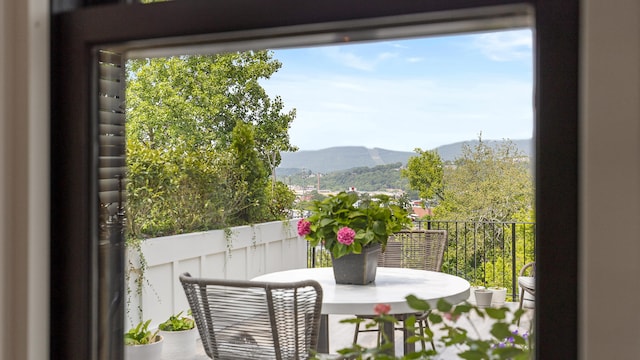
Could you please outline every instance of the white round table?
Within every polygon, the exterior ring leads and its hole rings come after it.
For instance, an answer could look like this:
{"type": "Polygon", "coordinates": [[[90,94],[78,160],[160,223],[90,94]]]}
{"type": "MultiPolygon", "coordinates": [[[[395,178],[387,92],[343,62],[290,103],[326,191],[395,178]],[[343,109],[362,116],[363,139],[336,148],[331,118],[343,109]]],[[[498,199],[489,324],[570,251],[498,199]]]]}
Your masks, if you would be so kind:
{"type": "Polygon", "coordinates": [[[443,299],[450,303],[455,304],[466,300],[469,296],[470,283],[460,277],[438,272],[400,268],[393,268],[377,267],[376,281],[367,285],[340,285],[335,283],[332,268],[308,268],[283,271],[262,275],[252,279],[258,281],[289,282],[312,279],[317,281],[321,284],[323,291],[322,314],[346,314],[375,315],[373,309],[376,304],[383,303],[391,305],[390,314],[403,314],[416,312],[406,303],[406,296],[412,294],[428,302],[434,308],[438,300],[443,299]]]}
{"type": "Polygon", "coordinates": [[[382,303],[391,305],[390,314],[410,314],[416,312],[406,303],[406,296],[412,294],[426,301],[434,308],[440,298],[454,305],[468,299],[470,286],[469,282],[459,277],[438,272],[400,268],[377,267],[376,281],[367,285],[348,285],[336,284],[332,268],[308,268],[282,271],[262,275],[251,279],[257,281],[280,282],[289,282],[312,279],[319,282],[323,291],[322,311],[324,324],[321,330],[321,337],[318,348],[318,352],[328,352],[328,328],[326,314],[375,315],[374,308],[376,304],[382,303]]]}

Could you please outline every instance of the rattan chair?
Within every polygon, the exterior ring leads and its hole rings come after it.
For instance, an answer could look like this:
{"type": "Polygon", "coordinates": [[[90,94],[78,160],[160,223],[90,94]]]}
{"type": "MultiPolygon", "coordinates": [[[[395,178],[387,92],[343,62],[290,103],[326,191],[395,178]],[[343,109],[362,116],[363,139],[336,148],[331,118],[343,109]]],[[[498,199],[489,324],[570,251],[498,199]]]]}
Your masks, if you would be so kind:
{"type": "MultiPolygon", "coordinates": [[[[413,269],[435,271],[441,271],[444,255],[447,245],[447,230],[412,230],[410,231],[401,231],[389,237],[385,251],[380,254],[378,260],[378,266],[385,267],[410,268],[413,269]]],[[[428,328],[427,313],[416,313],[414,314],[401,314],[395,315],[396,319],[402,322],[403,326],[395,330],[402,330],[405,342],[405,355],[408,351],[406,340],[410,334],[409,330],[405,325],[405,320],[412,315],[416,317],[416,325],[418,325],[421,337],[424,337],[424,328],[428,328]]],[[[378,331],[378,342],[380,339],[380,329],[360,329],[360,324],[356,324],[353,342],[357,343],[359,332],[378,331]]],[[[435,350],[435,344],[431,340],[431,345],[435,350]]],[[[425,347],[424,341],[421,341],[423,348],[425,347]]],[[[358,316],[365,318],[371,318],[368,316],[358,316]]]]}
{"type": "Polygon", "coordinates": [[[188,273],[183,273],[180,278],[206,353],[210,358],[218,360],[229,359],[267,359],[286,360],[308,359],[317,348],[322,300],[322,289],[318,282],[312,280],[288,283],[277,283],[194,278],[188,273]]]}
{"type": "Polygon", "coordinates": [[[525,293],[529,294],[533,297],[535,297],[535,262],[530,262],[522,267],[519,274],[518,279],[518,284],[520,288],[520,295],[519,308],[522,310],[525,298],[525,293]]]}

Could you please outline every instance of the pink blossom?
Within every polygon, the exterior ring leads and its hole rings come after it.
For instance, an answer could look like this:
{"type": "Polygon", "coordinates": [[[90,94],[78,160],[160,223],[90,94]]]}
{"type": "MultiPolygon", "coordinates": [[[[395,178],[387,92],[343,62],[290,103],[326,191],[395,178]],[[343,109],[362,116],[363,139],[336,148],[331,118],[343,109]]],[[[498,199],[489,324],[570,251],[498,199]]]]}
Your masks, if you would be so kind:
{"type": "Polygon", "coordinates": [[[344,227],[338,230],[337,237],[338,242],[339,242],[347,246],[352,244],[354,240],[356,235],[355,231],[348,227],[344,227]]]}
{"type": "Polygon", "coordinates": [[[375,314],[376,314],[379,316],[384,314],[384,315],[388,314],[391,309],[391,306],[388,304],[379,303],[375,305],[374,310],[375,314]]]}
{"type": "Polygon", "coordinates": [[[311,228],[311,224],[309,221],[305,219],[301,219],[297,224],[297,229],[299,237],[300,236],[304,236],[310,233],[311,231],[310,226],[311,228]]]}
{"type": "Polygon", "coordinates": [[[456,322],[460,316],[460,314],[456,314],[448,312],[447,312],[443,314],[444,318],[450,321],[456,322]]]}

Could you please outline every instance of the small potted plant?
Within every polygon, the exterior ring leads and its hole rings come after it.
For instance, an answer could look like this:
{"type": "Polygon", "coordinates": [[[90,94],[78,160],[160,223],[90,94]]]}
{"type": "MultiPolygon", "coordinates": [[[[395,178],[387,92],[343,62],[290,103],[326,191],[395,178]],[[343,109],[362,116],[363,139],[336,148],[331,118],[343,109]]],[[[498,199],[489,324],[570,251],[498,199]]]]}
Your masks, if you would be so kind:
{"type": "Polygon", "coordinates": [[[163,338],[157,329],[154,333],[147,328],[152,320],[148,320],[145,322],[140,322],[136,327],[131,329],[126,333],[124,334],[125,354],[125,360],[156,360],[160,358],[162,353],[163,338]]]}
{"type": "Polygon", "coordinates": [[[183,311],[175,315],[172,315],[164,322],[159,325],[159,330],[165,341],[162,358],[165,359],[190,359],[194,357],[196,352],[196,339],[197,331],[194,320],[190,317],[182,316],[183,311]]]}
{"type": "Polygon", "coordinates": [[[389,236],[410,225],[411,221],[407,210],[391,197],[384,195],[377,195],[370,198],[360,198],[356,192],[341,192],[325,199],[313,202],[309,208],[311,215],[306,219],[301,219],[298,223],[298,234],[305,237],[313,247],[321,245],[331,253],[336,282],[340,284],[366,284],[374,280],[378,254],[385,249],[389,236]],[[350,256],[363,254],[365,256],[350,256]]]}

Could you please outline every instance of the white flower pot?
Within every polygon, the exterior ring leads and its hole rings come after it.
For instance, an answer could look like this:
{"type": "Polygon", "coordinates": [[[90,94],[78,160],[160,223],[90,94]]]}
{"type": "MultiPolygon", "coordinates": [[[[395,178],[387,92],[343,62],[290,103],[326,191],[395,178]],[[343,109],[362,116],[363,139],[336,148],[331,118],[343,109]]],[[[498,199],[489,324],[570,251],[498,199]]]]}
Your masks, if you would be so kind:
{"type": "Polygon", "coordinates": [[[475,290],[481,289],[485,289],[485,287],[483,286],[472,286],[470,287],[469,296],[467,300],[470,303],[474,305],[476,305],[475,292],[475,290]]]}
{"type": "Polygon", "coordinates": [[[491,290],[485,289],[478,289],[474,292],[476,300],[476,305],[481,308],[488,307],[492,306],[491,305],[493,293],[491,290]]]}
{"type": "Polygon", "coordinates": [[[507,289],[504,287],[490,287],[489,290],[493,291],[492,302],[492,306],[496,307],[500,307],[503,306],[506,300],[506,295],[507,289]]]}
{"type": "Polygon", "coordinates": [[[158,360],[162,355],[163,348],[164,342],[162,335],[158,335],[159,341],[150,344],[140,345],[126,345],[124,348],[124,360],[158,360]]]}
{"type": "Polygon", "coordinates": [[[193,359],[196,353],[196,348],[197,328],[194,327],[193,329],[180,331],[160,331],[160,333],[164,338],[165,343],[162,352],[162,360],[172,360],[193,359]]]}

